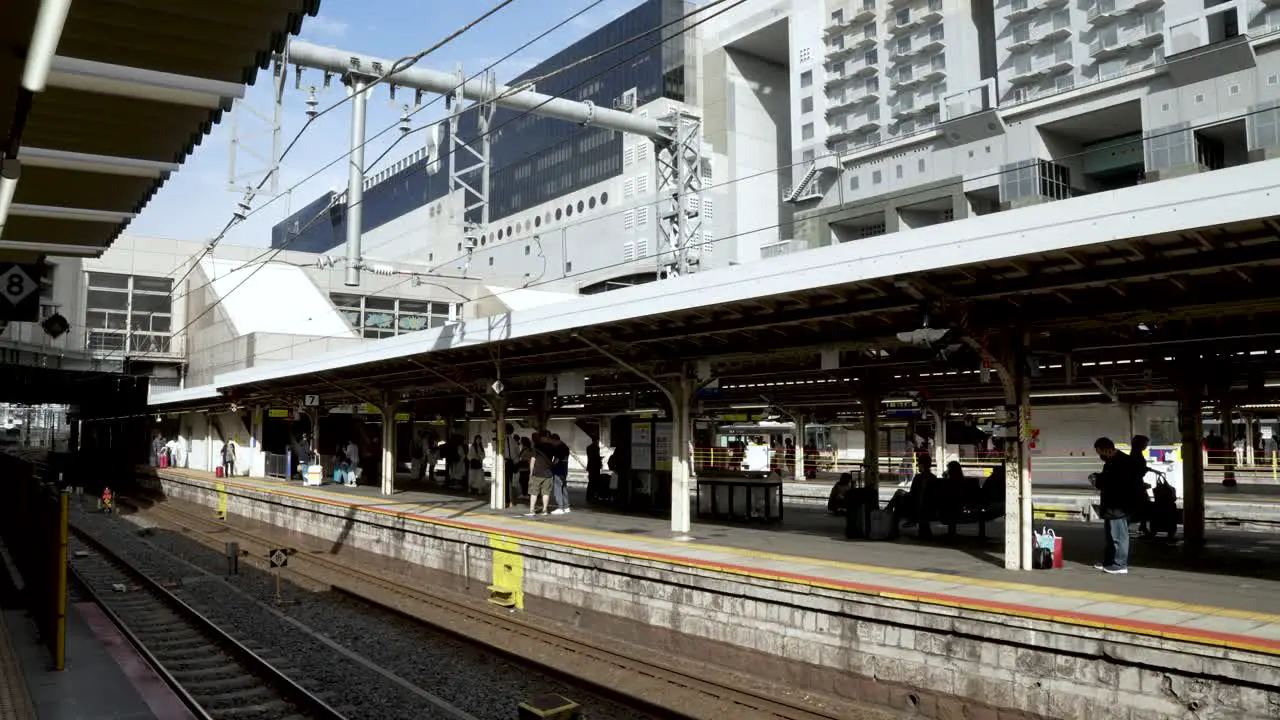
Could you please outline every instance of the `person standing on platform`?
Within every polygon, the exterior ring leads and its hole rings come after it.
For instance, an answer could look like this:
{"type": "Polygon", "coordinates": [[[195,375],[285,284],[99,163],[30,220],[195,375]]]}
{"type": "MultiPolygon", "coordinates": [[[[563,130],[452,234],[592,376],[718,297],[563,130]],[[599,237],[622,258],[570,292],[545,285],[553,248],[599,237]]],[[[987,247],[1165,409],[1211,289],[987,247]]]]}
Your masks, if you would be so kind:
{"type": "Polygon", "coordinates": [[[567,479],[570,451],[568,445],[563,442],[558,434],[551,434],[552,458],[552,470],[553,480],[552,491],[556,504],[556,508],[552,514],[565,514],[571,512],[567,483],[567,479]]]}
{"type": "Polygon", "coordinates": [[[1102,471],[1090,476],[1090,482],[1101,492],[1097,511],[1104,524],[1104,561],[1094,567],[1110,574],[1127,574],[1130,548],[1129,519],[1136,511],[1136,500],[1141,487],[1141,478],[1137,476],[1134,462],[1129,456],[1118,450],[1110,438],[1102,437],[1095,440],[1094,449],[1104,464],[1102,471]]]}
{"type": "Polygon", "coordinates": [[[603,467],[599,438],[595,435],[590,435],[590,443],[586,449],[587,460],[586,467],[588,478],[588,502],[600,500],[604,493],[600,487],[603,467]]]}
{"type": "Polygon", "coordinates": [[[530,478],[529,490],[530,502],[530,509],[528,516],[532,517],[538,515],[538,501],[541,497],[543,514],[550,514],[550,498],[553,480],[552,475],[552,468],[554,448],[548,443],[543,441],[541,433],[535,433],[533,438],[532,455],[528,462],[530,478]]]}
{"type": "Polygon", "coordinates": [[[519,496],[519,487],[517,482],[518,474],[518,466],[521,452],[520,439],[516,434],[512,424],[506,423],[504,429],[503,444],[501,450],[504,461],[504,475],[502,479],[505,484],[507,496],[507,505],[511,506],[519,496]]]}
{"type": "Polygon", "coordinates": [[[223,476],[229,478],[234,476],[236,457],[236,451],[234,442],[224,441],[221,451],[221,463],[223,471],[223,476]]]}
{"type": "Polygon", "coordinates": [[[348,466],[344,482],[348,486],[356,486],[360,475],[360,450],[354,439],[349,440],[345,448],[345,456],[348,466]]]}

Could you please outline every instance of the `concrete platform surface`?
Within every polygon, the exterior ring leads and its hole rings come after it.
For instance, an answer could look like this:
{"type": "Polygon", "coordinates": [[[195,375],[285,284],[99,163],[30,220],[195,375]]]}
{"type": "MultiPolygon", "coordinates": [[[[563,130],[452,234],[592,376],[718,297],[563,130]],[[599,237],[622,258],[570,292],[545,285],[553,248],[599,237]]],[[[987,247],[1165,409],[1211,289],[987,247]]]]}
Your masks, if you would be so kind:
{"type": "MultiPolygon", "coordinates": [[[[1052,524],[1064,541],[1068,562],[1065,570],[1013,573],[1002,568],[1002,541],[963,536],[926,542],[908,538],[893,542],[848,541],[843,538],[843,520],[816,509],[788,508],[784,525],[769,528],[695,522],[691,540],[671,537],[664,519],[580,508],[569,514],[525,519],[519,510],[490,512],[486,499],[440,491],[408,491],[384,498],[373,487],[302,487],[299,483],[245,478],[216,482],[210,473],[186,470],[158,471],[169,478],[217,485],[223,491],[256,490],[424,522],[650,561],[730,573],[757,579],[815,586],[957,608],[1122,631],[1280,656],[1280,538],[1250,533],[1215,533],[1209,546],[1194,555],[1164,543],[1134,542],[1134,566],[1128,576],[1108,576],[1091,568],[1102,552],[1099,527],[1063,522],[1052,524]]],[[[989,531],[999,538],[998,522],[989,531]]]]}
{"type": "Polygon", "coordinates": [[[194,716],[133,648],[95,604],[80,602],[71,603],[68,608],[67,626],[66,667],[62,672],[53,671],[48,651],[41,641],[34,624],[20,606],[18,594],[6,567],[0,565],[0,720],[194,720],[194,716]]]}

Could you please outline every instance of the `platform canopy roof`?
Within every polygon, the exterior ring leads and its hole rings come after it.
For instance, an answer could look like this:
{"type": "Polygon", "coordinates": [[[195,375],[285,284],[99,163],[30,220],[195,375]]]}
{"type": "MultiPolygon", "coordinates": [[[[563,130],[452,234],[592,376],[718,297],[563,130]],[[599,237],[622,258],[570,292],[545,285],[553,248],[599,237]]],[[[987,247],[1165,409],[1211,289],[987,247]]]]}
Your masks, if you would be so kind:
{"type": "Polygon", "coordinates": [[[1042,354],[1040,388],[1151,396],[1171,390],[1172,356],[1199,343],[1203,353],[1242,352],[1253,363],[1276,364],[1270,354],[1254,355],[1258,342],[1280,343],[1280,188],[1280,161],[1270,161],[948,223],[463,322],[287,363],[265,365],[220,375],[213,386],[152,398],[153,405],[176,407],[201,402],[280,402],[315,392],[333,403],[377,400],[385,390],[409,397],[481,392],[500,373],[509,394],[544,391],[547,375],[575,371],[589,375],[587,394],[630,401],[635,389],[651,388],[616,361],[661,378],[698,359],[711,360],[712,375],[721,379],[721,399],[757,400],[763,395],[800,404],[835,397],[847,405],[863,372],[880,372],[903,389],[922,388],[943,398],[1000,398],[1000,382],[980,383],[976,348],[1015,327],[1030,337],[1031,351],[1042,354]],[[937,346],[921,347],[898,338],[925,325],[975,339],[946,361],[937,346]],[[823,371],[820,357],[838,352],[841,369],[823,371]]]}
{"type": "Polygon", "coordinates": [[[45,89],[26,97],[21,82],[42,0],[6,0],[0,5],[0,134],[21,161],[21,175],[0,236],[0,259],[27,260],[43,254],[96,256],[106,249],[197,145],[285,43],[289,34],[299,32],[304,16],[318,12],[319,0],[220,0],[216,3],[163,0],[72,0],[45,89]]]}

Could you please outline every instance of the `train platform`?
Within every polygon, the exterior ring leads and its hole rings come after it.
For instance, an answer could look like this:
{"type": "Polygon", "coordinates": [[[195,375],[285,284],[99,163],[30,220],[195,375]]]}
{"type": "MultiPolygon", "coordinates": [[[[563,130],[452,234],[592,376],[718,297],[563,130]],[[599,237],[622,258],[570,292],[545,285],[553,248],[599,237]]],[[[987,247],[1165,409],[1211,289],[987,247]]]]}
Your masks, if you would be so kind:
{"type": "Polygon", "coordinates": [[[67,628],[66,668],[62,671],[52,670],[48,651],[40,640],[35,627],[21,607],[17,591],[8,568],[0,564],[0,720],[194,720],[194,716],[136,652],[126,639],[95,604],[74,601],[68,607],[67,628]]]}
{"type": "MultiPolygon", "coordinates": [[[[816,509],[788,509],[783,525],[768,527],[694,522],[692,539],[672,538],[665,519],[581,508],[564,515],[527,519],[520,510],[490,511],[485,499],[448,492],[406,491],[387,499],[371,487],[304,487],[295,482],[241,478],[220,481],[201,471],[146,469],[170,480],[211,487],[227,495],[253,492],[300,499],[350,511],[354,508],[397,518],[397,523],[418,522],[656,563],[730,573],[760,581],[790,583],[974,611],[1118,631],[1280,656],[1280,540],[1247,533],[1215,533],[1210,543],[1194,556],[1167,544],[1135,541],[1132,572],[1126,576],[1108,576],[1092,568],[1101,555],[1101,531],[1095,526],[1065,522],[1052,525],[1063,538],[1068,565],[1063,570],[1011,573],[1002,568],[1002,539],[982,540],[969,534],[926,542],[909,537],[893,542],[850,541],[843,538],[843,520],[816,509]]],[[[989,531],[999,538],[999,523],[989,531]]]]}

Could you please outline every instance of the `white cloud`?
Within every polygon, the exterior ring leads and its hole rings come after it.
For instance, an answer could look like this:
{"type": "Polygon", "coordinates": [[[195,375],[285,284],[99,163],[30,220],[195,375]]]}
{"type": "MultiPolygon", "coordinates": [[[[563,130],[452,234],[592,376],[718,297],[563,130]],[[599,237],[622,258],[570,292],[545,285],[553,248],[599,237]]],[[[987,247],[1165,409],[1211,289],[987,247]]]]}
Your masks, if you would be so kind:
{"type": "Polygon", "coordinates": [[[347,22],[322,15],[304,20],[303,29],[304,34],[333,39],[345,36],[350,26],[347,22]]]}

